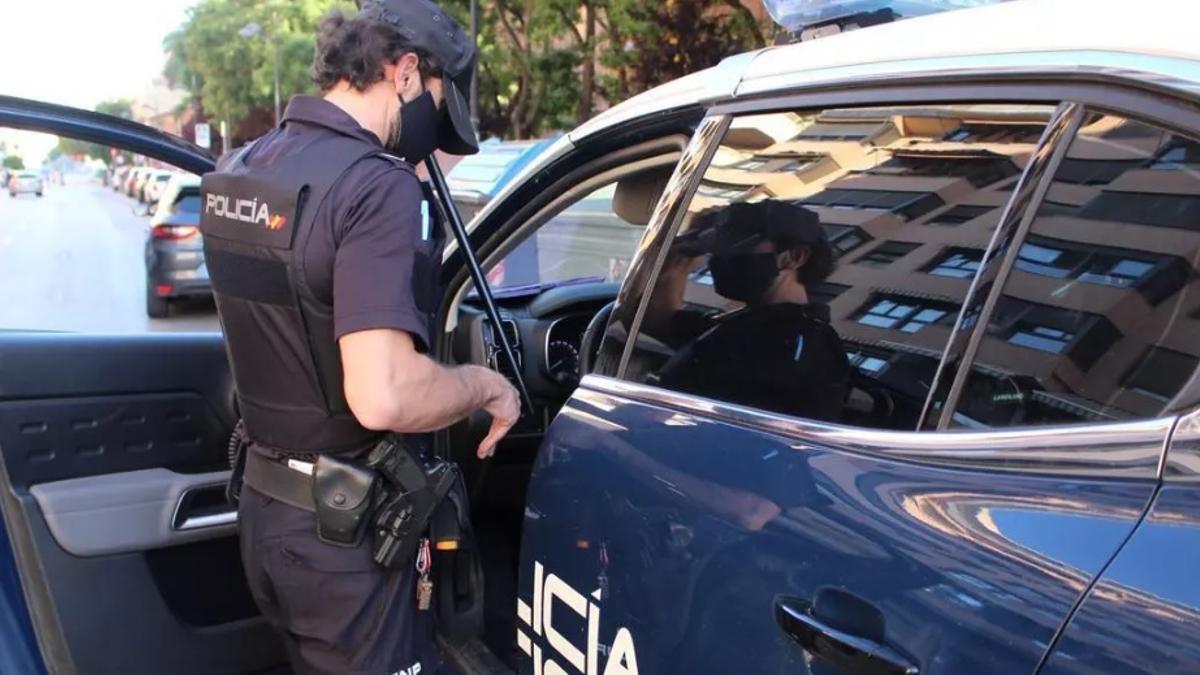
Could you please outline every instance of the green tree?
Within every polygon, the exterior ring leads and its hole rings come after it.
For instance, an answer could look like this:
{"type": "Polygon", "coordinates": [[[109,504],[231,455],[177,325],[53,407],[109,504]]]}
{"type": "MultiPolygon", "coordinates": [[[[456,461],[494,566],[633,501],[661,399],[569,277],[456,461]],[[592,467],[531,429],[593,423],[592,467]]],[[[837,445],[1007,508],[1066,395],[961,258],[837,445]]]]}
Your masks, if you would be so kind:
{"type": "Polygon", "coordinates": [[[187,90],[209,116],[229,122],[236,137],[245,138],[262,133],[273,122],[274,66],[278,57],[282,98],[313,91],[309,73],[317,24],[324,13],[335,6],[353,7],[329,0],[200,0],[189,12],[183,27],[165,37],[164,46],[169,53],[164,73],[170,82],[187,90]],[[238,33],[251,22],[262,26],[262,32],[256,37],[244,37],[238,33]]]}
{"type": "Polygon", "coordinates": [[[125,119],[132,119],[133,116],[132,109],[133,102],[129,99],[114,99],[101,102],[95,106],[94,111],[125,119]]]}
{"type": "Polygon", "coordinates": [[[25,167],[22,157],[15,155],[7,155],[2,161],[2,166],[7,169],[17,171],[25,169],[25,167]]]}

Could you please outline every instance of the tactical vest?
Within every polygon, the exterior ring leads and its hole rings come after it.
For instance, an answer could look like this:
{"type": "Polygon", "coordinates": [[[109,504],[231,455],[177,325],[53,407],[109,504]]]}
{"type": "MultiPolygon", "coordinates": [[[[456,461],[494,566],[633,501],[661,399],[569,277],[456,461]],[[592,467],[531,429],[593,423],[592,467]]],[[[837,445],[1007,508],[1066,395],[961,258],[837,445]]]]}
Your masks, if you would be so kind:
{"type": "Polygon", "coordinates": [[[339,178],[356,162],[382,151],[350,137],[330,134],[306,150],[303,162],[292,159],[269,166],[247,166],[253,145],[233,155],[202,179],[203,208],[200,226],[203,235],[204,251],[246,431],[252,441],[283,451],[301,453],[334,452],[362,448],[378,439],[381,433],[366,429],[356,421],[345,399],[340,353],[334,337],[333,306],[315,296],[305,277],[302,258],[318,212],[339,178]]]}

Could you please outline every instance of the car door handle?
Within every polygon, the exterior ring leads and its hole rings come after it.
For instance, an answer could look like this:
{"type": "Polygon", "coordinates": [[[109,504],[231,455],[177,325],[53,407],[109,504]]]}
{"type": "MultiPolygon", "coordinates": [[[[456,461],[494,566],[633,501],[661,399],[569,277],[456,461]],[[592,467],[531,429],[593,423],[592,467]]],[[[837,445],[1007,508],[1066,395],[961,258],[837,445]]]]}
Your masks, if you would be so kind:
{"type": "Polygon", "coordinates": [[[794,598],[777,598],[774,604],[776,621],[784,632],[815,658],[825,661],[848,675],[919,675],[919,669],[905,656],[878,640],[854,634],[834,626],[815,616],[810,603],[794,598]]]}

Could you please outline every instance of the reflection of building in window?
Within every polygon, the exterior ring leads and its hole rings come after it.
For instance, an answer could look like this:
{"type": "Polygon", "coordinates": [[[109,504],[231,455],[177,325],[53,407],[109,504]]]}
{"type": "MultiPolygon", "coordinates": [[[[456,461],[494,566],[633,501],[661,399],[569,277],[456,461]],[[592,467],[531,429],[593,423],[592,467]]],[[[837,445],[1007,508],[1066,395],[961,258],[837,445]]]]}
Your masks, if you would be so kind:
{"type": "Polygon", "coordinates": [[[1054,177],[1054,181],[1080,185],[1102,185],[1111,183],[1128,170],[1142,167],[1146,163],[1143,158],[1121,160],[1117,159],[1085,159],[1068,157],[1063,159],[1057,172],[1054,177]]]}
{"type": "Polygon", "coordinates": [[[960,225],[992,211],[997,208],[993,206],[973,205],[957,205],[932,217],[926,224],[934,225],[953,226],[960,225]]]}
{"type": "Polygon", "coordinates": [[[989,321],[988,332],[1012,344],[1054,354],[1064,354],[1082,370],[1087,370],[1122,337],[1120,331],[1105,316],[1030,302],[1006,295],[1001,297],[989,321]]]}
{"type": "Polygon", "coordinates": [[[873,239],[859,227],[824,223],[822,225],[831,244],[840,257],[873,239]]]}
{"type": "Polygon", "coordinates": [[[976,187],[982,187],[1013,176],[1020,172],[1008,156],[987,152],[966,152],[954,153],[932,152],[909,152],[904,154],[896,153],[888,160],[879,165],[866,170],[865,173],[873,175],[883,175],[963,178],[976,187]]]}
{"type": "Polygon", "coordinates": [[[1154,159],[1150,164],[1148,168],[1156,170],[1176,170],[1186,168],[1190,166],[1200,165],[1200,144],[1187,139],[1173,138],[1154,159]]]}
{"type": "Polygon", "coordinates": [[[847,290],[852,288],[848,285],[828,282],[824,282],[813,288],[808,289],[809,302],[828,305],[833,300],[847,290]]]}
{"type": "Polygon", "coordinates": [[[1147,192],[1127,192],[1105,191],[1087,203],[1078,213],[1079,218],[1194,230],[1200,230],[1200,195],[1182,194],[1163,194],[1147,192]]]}
{"type": "Polygon", "coordinates": [[[955,130],[946,135],[944,140],[956,142],[973,143],[1022,143],[1035,144],[1039,141],[1044,129],[1044,124],[1005,123],[998,122],[965,122],[955,130]]]}
{"type": "Polygon", "coordinates": [[[896,261],[915,249],[921,247],[919,243],[896,241],[884,241],[857,259],[854,263],[874,267],[884,267],[896,261]]]}
{"type": "Polygon", "coordinates": [[[1188,264],[1179,257],[1081,243],[1036,236],[1031,236],[1019,251],[1016,268],[1029,273],[1058,278],[1072,278],[1083,282],[1111,286],[1136,288],[1150,304],[1156,305],[1180,290],[1187,284],[1191,276],[1188,264]]]}
{"type": "Polygon", "coordinates": [[[907,220],[916,218],[944,205],[944,201],[935,193],[880,190],[830,188],[798,201],[803,205],[871,211],[891,212],[907,220]]]}
{"type": "Polygon", "coordinates": [[[822,159],[824,155],[806,154],[763,155],[759,154],[730,165],[728,168],[751,172],[757,172],[788,173],[801,171],[813,165],[822,159]]]}
{"type": "Polygon", "coordinates": [[[984,251],[980,249],[961,247],[952,247],[947,249],[925,269],[927,273],[938,276],[966,279],[972,278],[978,270],[983,256],[984,251]]]}
{"type": "Polygon", "coordinates": [[[864,140],[880,129],[882,123],[877,120],[860,122],[828,122],[820,121],[809,125],[799,133],[796,138],[811,141],[859,141],[864,140]]]}
{"type": "Polygon", "coordinates": [[[727,184],[709,180],[703,180],[697,190],[699,194],[711,197],[729,200],[735,200],[744,195],[750,189],[749,186],[743,185],[727,184]]]}
{"type": "Polygon", "coordinates": [[[1173,398],[1184,386],[1191,377],[1200,361],[1197,357],[1160,347],[1151,347],[1126,375],[1123,379],[1124,386],[1166,400],[1173,398]]]}
{"type": "Polygon", "coordinates": [[[848,352],[847,356],[852,367],[856,368],[868,375],[877,376],[882,375],[888,364],[888,358],[884,356],[873,355],[862,349],[848,352]]]}
{"type": "Polygon", "coordinates": [[[916,333],[926,326],[939,323],[947,324],[952,322],[954,313],[958,312],[958,306],[949,302],[923,298],[916,298],[895,294],[876,294],[857,312],[855,319],[858,323],[879,328],[900,330],[906,333],[916,333]]]}

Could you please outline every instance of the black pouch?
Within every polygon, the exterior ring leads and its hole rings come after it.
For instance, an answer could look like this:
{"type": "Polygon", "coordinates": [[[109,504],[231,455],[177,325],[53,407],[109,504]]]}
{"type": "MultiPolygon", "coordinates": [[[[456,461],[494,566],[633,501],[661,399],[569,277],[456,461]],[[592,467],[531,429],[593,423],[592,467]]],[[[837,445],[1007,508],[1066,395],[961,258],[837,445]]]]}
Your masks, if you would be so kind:
{"type": "Polygon", "coordinates": [[[379,487],[379,478],[376,472],[363,466],[328,455],[319,455],[314,469],[313,496],[319,538],[323,543],[347,547],[355,547],[361,543],[368,524],[379,487]]]}

